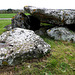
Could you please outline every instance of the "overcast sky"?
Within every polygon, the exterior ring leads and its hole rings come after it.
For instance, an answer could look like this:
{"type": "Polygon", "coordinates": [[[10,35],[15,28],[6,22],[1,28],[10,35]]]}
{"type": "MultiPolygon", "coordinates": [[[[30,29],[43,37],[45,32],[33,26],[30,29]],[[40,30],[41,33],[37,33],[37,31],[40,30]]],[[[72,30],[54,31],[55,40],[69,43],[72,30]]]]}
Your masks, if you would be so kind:
{"type": "Polygon", "coordinates": [[[43,8],[56,9],[75,9],[75,0],[0,0],[0,9],[6,9],[10,8],[15,9],[23,9],[23,7],[29,5],[30,6],[34,6],[43,8]]]}

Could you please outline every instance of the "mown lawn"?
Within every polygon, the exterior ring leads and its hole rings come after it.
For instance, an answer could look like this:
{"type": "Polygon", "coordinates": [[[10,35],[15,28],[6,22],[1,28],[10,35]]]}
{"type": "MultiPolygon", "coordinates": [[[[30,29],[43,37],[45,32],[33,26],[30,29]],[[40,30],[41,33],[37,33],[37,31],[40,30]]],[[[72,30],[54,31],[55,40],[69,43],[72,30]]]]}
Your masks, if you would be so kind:
{"type": "MultiPolygon", "coordinates": [[[[0,18],[11,18],[17,14],[18,13],[13,13],[9,14],[0,14],[0,18]]],[[[31,15],[29,13],[25,13],[25,15],[31,15]]]]}
{"type": "MultiPolygon", "coordinates": [[[[43,57],[38,59],[34,59],[28,60],[25,62],[23,62],[22,64],[12,67],[14,66],[8,67],[9,66],[1,67],[0,68],[0,75],[75,75],[75,43],[69,42],[60,41],[56,41],[52,39],[46,35],[45,36],[41,36],[44,40],[46,42],[51,45],[51,52],[47,55],[43,57]]],[[[4,26],[9,24],[12,22],[9,20],[4,20],[0,21],[0,32],[3,32],[4,29],[3,28],[4,26]]]]}
{"type": "Polygon", "coordinates": [[[16,15],[16,13],[13,13],[9,14],[0,14],[0,18],[11,18],[16,15]]]}

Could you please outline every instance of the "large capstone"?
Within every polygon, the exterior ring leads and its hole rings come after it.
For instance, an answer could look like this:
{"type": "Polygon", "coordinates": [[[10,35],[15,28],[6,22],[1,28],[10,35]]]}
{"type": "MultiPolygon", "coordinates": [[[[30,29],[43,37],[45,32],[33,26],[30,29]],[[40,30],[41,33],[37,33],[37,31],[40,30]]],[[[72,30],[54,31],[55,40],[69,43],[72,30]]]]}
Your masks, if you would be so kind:
{"type": "Polygon", "coordinates": [[[62,27],[53,27],[55,28],[49,29],[48,28],[47,33],[50,37],[56,39],[54,40],[58,40],[69,41],[75,42],[75,32],[69,30],[69,29],[62,27]]]}
{"type": "Polygon", "coordinates": [[[19,28],[15,28],[10,31],[4,32],[0,37],[0,63],[1,67],[3,65],[16,65],[20,63],[21,63],[27,59],[38,58],[39,58],[45,55],[50,52],[51,49],[50,48],[51,46],[45,42],[44,41],[41,37],[40,39],[40,36],[37,35],[33,32],[35,31],[19,28]]]}
{"type": "Polygon", "coordinates": [[[51,9],[39,8],[31,6],[25,6],[24,9],[25,11],[33,15],[34,16],[35,16],[39,19],[40,19],[41,22],[45,22],[50,24],[59,25],[75,25],[75,9],[51,9]]]}
{"type": "Polygon", "coordinates": [[[37,18],[31,15],[26,16],[24,13],[21,12],[16,15],[17,16],[12,17],[12,25],[11,23],[12,28],[16,28],[17,27],[21,28],[34,30],[34,31],[39,29],[40,27],[40,20],[37,18]]]}

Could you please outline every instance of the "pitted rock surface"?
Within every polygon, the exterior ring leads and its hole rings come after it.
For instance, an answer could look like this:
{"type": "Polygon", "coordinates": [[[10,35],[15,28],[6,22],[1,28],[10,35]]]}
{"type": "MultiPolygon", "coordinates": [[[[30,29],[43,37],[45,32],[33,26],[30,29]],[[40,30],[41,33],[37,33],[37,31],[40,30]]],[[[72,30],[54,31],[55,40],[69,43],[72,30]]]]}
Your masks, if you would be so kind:
{"type": "Polygon", "coordinates": [[[50,37],[56,39],[54,40],[58,40],[69,41],[75,42],[75,32],[73,32],[66,28],[62,27],[55,27],[51,29],[49,29],[48,28],[47,33],[50,37]]]}
{"type": "Polygon", "coordinates": [[[41,57],[49,52],[50,52],[51,48],[50,50],[50,45],[45,42],[44,41],[41,37],[40,39],[40,36],[37,35],[33,32],[35,31],[19,28],[15,28],[10,31],[5,32],[1,35],[0,36],[0,43],[1,41],[0,45],[1,43],[0,50],[0,63],[1,67],[3,65],[15,65],[21,63],[26,59],[37,58],[41,57]]]}
{"type": "Polygon", "coordinates": [[[74,25],[75,23],[75,9],[51,9],[39,8],[31,6],[25,6],[24,9],[26,11],[34,16],[35,16],[40,19],[41,22],[44,22],[57,25],[74,25]]]}

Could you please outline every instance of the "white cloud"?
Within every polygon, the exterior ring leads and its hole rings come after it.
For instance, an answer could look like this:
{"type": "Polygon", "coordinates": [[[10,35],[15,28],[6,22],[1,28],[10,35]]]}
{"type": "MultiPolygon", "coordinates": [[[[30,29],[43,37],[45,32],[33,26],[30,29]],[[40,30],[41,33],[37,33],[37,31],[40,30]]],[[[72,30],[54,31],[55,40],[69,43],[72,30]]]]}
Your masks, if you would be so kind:
{"type": "Polygon", "coordinates": [[[75,1],[73,0],[1,0],[0,3],[0,9],[6,9],[10,8],[15,9],[23,9],[24,6],[27,5],[39,7],[44,8],[42,7],[46,8],[57,9],[75,9],[75,1]]]}

